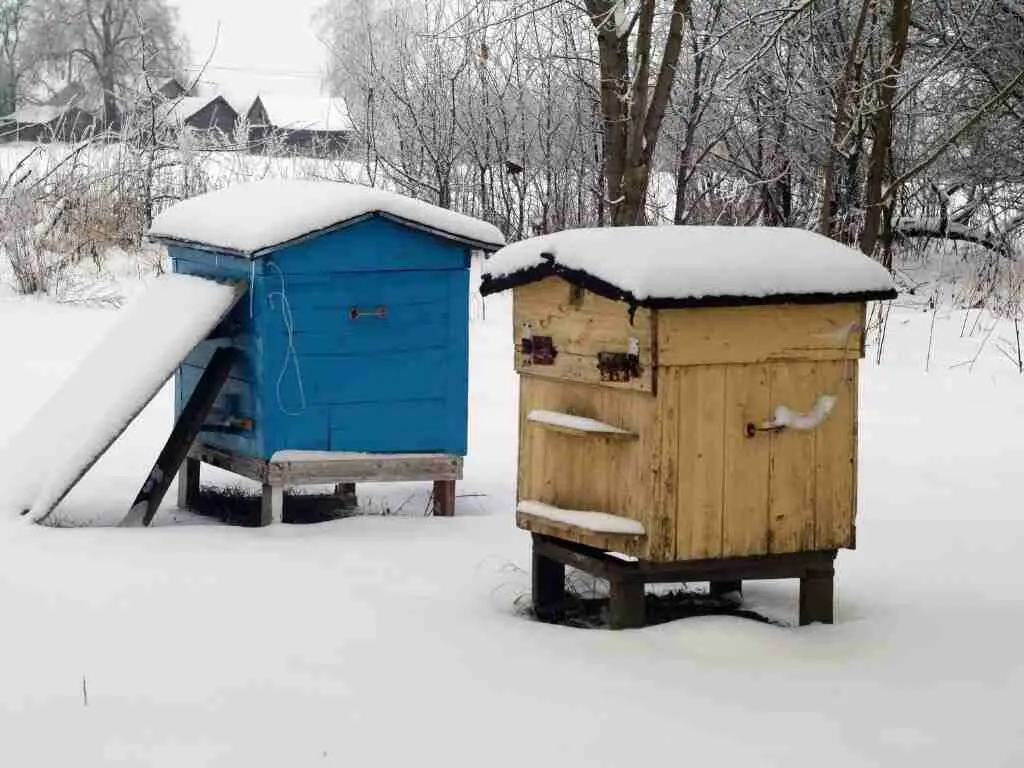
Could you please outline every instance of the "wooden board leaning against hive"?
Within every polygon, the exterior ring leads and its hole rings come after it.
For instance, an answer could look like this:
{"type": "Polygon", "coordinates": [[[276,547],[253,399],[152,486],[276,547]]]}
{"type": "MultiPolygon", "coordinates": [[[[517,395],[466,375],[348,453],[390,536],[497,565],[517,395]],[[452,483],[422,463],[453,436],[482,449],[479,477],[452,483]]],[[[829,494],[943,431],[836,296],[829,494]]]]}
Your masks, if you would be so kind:
{"type": "Polygon", "coordinates": [[[896,296],[887,270],[858,252],[808,231],[771,228],[667,226],[564,231],[516,243],[497,252],[486,265],[481,293],[514,290],[515,366],[521,377],[517,524],[537,535],[659,564],[777,556],[851,548],[855,545],[857,415],[857,366],[863,352],[866,302],[896,296]]]}

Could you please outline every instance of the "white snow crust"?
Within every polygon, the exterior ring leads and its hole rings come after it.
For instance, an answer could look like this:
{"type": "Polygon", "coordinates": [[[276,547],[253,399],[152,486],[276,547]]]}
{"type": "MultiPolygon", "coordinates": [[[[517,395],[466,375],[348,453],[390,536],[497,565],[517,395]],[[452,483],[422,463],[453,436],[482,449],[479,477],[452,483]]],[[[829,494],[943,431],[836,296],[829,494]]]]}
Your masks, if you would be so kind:
{"type": "Polygon", "coordinates": [[[620,434],[624,435],[633,434],[628,430],[624,429],[593,419],[549,410],[535,409],[528,414],[527,419],[532,422],[548,424],[584,432],[591,432],[599,434],[620,434]]]}
{"type": "Polygon", "coordinates": [[[434,454],[415,453],[405,454],[388,454],[357,452],[323,451],[283,450],[274,453],[271,457],[271,463],[335,462],[343,463],[348,460],[355,459],[369,459],[376,458],[399,459],[405,458],[420,459],[434,454]]]}
{"type": "Polygon", "coordinates": [[[893,290],[892,278],[884,267],[855,250],[811,231],[789,228],[698,226],[650,226],[567,230],[516,242],[496,252],[486,263],[485,274],[499,278],[545,263],[544,254],[550,254],[558,266],[582,271],[633,295],[637,299],[698,299],[706,297],[740,297],[761,298],[777,295],[831,294],[836,295],[893,290]]]}
{"type": "Polygon", "coordinates": [[[236,185],[197,196],[174,205],[155,219],[149,233],[151,238],[186,241],[224,249],[248,256],[283,244],[303,236],[367,214],[384,213],[445,233],[457,239],[464,239],[497,248],[505,243],[499,229],[483,221],[388,191],[358,185],[326,181],[270,179],[236,185]]]}
{"type": "Polygon", "coordinates": [[[0,463],[5,475],[3,498],[20,509],[29,509],[31,519],[44,518],[93,461],[103,453],[161,388],[187,354],[210,332],[236,301],[237,291],[231,286],[189,276],[169,274],[156,278],[150,287],[121,312],[118,321],[79,366],[0,454],[0,463]]]}
{"type": "Polygon", "coordinates": [[[769,426],[774,427],[789,428],[804,431],[814,430],[821,425],[833,411],[836,401],[836,397],[832,395],[822,395],[816,401],[812,410],[807,413],[797,413],[787,406],[781,405],[776,408],[773,419],[769,426]]]}
{"type": "Polygon", "coordinates": [[[520,512],[551,521],[569,525],[596,533],[635,535],[645,535],[645,528],[639,521],[605,513],[564,509],[533,500],[520,501],[516,509],[520,512]]]}

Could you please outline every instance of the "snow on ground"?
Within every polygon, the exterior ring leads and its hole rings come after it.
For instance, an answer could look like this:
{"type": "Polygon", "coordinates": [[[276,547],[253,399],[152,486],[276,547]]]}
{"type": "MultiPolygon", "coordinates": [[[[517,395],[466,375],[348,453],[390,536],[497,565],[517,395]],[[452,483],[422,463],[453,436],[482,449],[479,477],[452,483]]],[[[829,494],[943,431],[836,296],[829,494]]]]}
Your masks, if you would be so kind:
{"type": "MultiPolygon", "coordinates": [[[[402,515],[371,514],[318,525],[248,529],[220,526],[165,507],[151,530],[36,527],[0,511],[0,766],[307,766],[311,765],[616,766],[686,760],[716,765],[787,766],[1014,766],[1024,761],[1024,731],[1018,711],[1024,688],[1020,641],[1024,625],[1024,528],[1019,505],[1019,468],[1024,457],[1024,380],[1000,353],[988,318],[961,340],[962,312],[934,315],[935,337],[928,373],[924,367],[933,315],[909,309],[892,312],[881,366],[865,362],[862,391],[859,550],[839,554],[837,625],[796,629],[724,617],[689,619],[632,632],[587,631],[532,623],[519,613],[529,582],[529,536],[514,527],[516,392],[508,295],[490,297],[472,324],[470,453],[454,519],[420,517],[428,489],[422,484],[363,488],[361,502],[374,511],[408,502],[402,515]]],[[[16,431],[116,318],[115,310],[60,306],[36,300],[1,299],[0,309],[0,441],[16,431]]],[[[65,525],[118,522],[171,427],[172,398],[166,388],[59,508],[65,525]]],[[[794,621],[796,584],[756,583],[745,590],[750,608],[794,621]]],[[[231,483],[229,476],[204,470],[204,479],[231,483]]]]}

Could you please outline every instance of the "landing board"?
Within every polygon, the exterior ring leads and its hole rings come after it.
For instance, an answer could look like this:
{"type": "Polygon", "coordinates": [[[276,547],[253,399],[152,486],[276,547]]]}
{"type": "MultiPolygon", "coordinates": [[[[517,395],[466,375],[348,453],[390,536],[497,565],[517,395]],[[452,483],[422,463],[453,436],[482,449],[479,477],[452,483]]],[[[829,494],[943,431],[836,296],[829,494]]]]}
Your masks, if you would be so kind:
{"type": "Polygon", "coordinates": [[[142,295],[120,313],[119,320],[4,451],[1,472],[17,485],[13,500],[37,522],[46,519],[65,496],[156,395],[190,351],[214,329],[245,291],[245,284],[228,285],[190,276],[169,274],[157,277],[142,295]]]}

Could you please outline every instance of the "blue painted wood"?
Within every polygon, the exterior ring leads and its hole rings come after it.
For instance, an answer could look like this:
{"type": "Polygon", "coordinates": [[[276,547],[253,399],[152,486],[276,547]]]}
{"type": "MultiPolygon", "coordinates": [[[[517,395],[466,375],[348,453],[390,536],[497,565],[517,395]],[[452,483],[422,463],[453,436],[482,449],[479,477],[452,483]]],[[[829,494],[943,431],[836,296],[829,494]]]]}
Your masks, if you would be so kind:
{"type": "Polygon", "coordinates": [[[378,272],[423,269],[457,269],[468,268],[470,251],[463,245],[380,218],[372,218],[341,230],[278,251],[269,257],[282,268],[286,275],[320,275],[333,272],[378,272]]]}
{"type": "Polygon", "coordinates": [[[229,255],[176,247],[170,249],[175,271],[220,280],[247,280],[252,288],[218,331],[223,338],[198,345],[176,375],[179,412],[217,345],[230,344],[244,352],[218,404],[256,422],[253,433],[242,435],[204,433],[201,439],[223,449],[267,460],[278,450],[340,450],[393,452],[440,451],[464,456],[466,449],[468,386],[469,251],[465,246],[378,217],[279,251],[254,262],[229,255]],[[372,310],[380,305],[387,307],[387,317],[351,319],[350,309],[372,310]]]}
{"type": "Polygon", "coordinates": [[[424,400],[358,403],[330,406],[330,449],[340,451],[381,452],[395,451],[396,440],[400,440],[401,452],[426,452],[459,453],[459,444],[452,441],[452,431],[438,429],[437,425],[447,420],[449,407],[446,398],[424,400]],[[396,433],[395,428],[400,428],[400,433],[396,433]]]}

